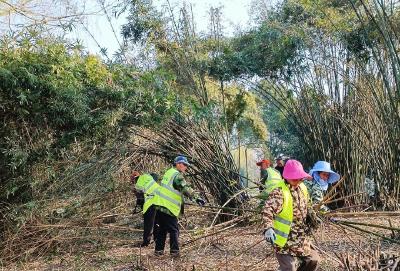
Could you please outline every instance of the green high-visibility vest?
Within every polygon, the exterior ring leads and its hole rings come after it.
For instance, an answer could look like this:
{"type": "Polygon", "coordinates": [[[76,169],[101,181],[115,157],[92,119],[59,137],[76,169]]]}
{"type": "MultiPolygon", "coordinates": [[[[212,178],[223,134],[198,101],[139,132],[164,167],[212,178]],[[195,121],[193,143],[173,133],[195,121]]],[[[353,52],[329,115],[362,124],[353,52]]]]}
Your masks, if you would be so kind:
{"type": "Polygon", "coordinates": [[[174,216],[178,217],[181,211],[181,208],[183,201],[181,192],[173,188],[173,182],[175,178],[179,173],[179,171],[173,167],[168,170],[163,177],[161,182],[160,187],[156,192],[157,197],[156,204],[164,207],[168,209],[174,216]]]}
{"type": "Polygon", "coordinates": [[[258,207],[259,208],[263,208],[266,199],[268,198],[269,192],[272,192],[271,187],[276,187],[277,183],[283,181],[283,179],[281,176],[280,172],[276,170],[273,168],[270,167],[266,169],[268,175],[267,178],[263,184],[265,189],[263,189],[261,193],[257,197],[261,199],[260,203],[258,207]]]}
{"type": "Polygon", "coordinates": [[[145,213],[151,205],[156,204],[157,198],[156,200],[155,194],[156,192],[159,188],[159,184],[155,181],[151,175],[147,174],[142,174],[138,179],[135,186],[136,189],[141,191],[144,193],[145,201],[144,203],[142,212],[145,213]]]}
{"type": "Polygon", "coordinates": [[[267,187],[276,181],[283,181],[283,179],[280,173],[280,172],[275,169],[271,167],[268,167],[266,170],[268,174],[267,180],[266,178],[264,185],[265,184],[267,191],[268,189],[267,187]]]}
{"type": "MultiPolygon", "coordinates": [[[[293,199],[288,186],[284,181],[279,181],[270,186],[268,193],[277,188],[282,189],[283,197],[283,204],[281,212],[275,216],[273,223],[273,228],[276,235],[276,239],[274,243],[278,246],[282,248],[286,244],[293,220],[293,199]]],[[[302,182],[299,186],[305,197],[308,205],[309,201],[309,197],[307,189],[305,185],[302,182]]]]}

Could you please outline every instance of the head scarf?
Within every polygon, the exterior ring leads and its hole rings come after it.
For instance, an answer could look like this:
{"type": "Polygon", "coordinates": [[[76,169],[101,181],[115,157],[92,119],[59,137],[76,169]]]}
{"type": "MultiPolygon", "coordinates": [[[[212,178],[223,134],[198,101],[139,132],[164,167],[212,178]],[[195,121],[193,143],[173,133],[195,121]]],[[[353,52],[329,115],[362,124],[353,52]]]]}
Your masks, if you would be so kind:
{"type": "Polygon", "coordinates": [[[328,182],[324,180],[320,177],[318,172],[314,172],[313,174],[312,172],[312,176],[316,183],[318,183],[322,190],[325,191],[328,189],[328,182]]]}

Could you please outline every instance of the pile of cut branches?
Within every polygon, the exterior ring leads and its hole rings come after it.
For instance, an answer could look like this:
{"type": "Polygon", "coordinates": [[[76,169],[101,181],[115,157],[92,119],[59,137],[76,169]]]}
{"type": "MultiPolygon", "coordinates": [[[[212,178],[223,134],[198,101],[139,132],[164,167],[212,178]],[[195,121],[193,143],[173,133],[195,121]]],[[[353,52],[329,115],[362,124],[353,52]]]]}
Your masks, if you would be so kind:
{"type": "Polygon", "coordinates": [[[245,197],[245,192],[242,193],[241,176],[232,156],[224,139],[221,135],[221,127],[211,125],[205,122],[196,123],[192,121],[176,121],[172,120],[160,129],[153,131],[152,136],[144,129],[138,129],[134,130],[137,137],[142,139],[132,144],[136,152],[162,157],[167,161],[172,162],[177,155],[184,155],[188,157],[191,165],[188,170],[188,175],[196,188],[204,192],[205,196],[208,198],[207,194],[211,195],[220,206],[224,204],[228,207],[238,207],[243,201],[245,197]]]}

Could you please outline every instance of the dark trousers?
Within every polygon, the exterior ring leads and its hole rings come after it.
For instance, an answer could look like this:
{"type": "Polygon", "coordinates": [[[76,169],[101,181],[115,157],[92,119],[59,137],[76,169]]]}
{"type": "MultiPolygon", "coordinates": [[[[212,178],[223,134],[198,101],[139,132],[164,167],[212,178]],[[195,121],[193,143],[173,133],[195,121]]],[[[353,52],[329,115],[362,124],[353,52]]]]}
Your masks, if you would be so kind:
{"type": "Polygon", "coordinates": [[[157,212],[156,223],[159,226],[156,238],[156,242],[155,251],[164,251],[167,234],[169,232],[170,242],[170,252],[172,253],[179,252],[179,240],[178,242],[179,234],[179,230],[178,221],[177,217],[169,215],[160,211],[157,212]]]}
{"type": "Polygon", "coordinates": [[[143,239],[143,245],[148,245],[151,241],[151,237],[153,234],[153,239],[156,240],[156,237],[158,228],[155,224],[155,219],[157,212],[157,211],[154,206],[155,205],[151,205],[143,215],[144,224],[143,239]]]}
{"type": "Polygon", "coordinates": [[[286,254],[282,254],[276,253],[276,257],[279,263],[280,267],[279,271],[314,271],[318,269],[318,264],[320,260],[318,253],[314,250],[312,250],[310,255],[309,256],[301,257],[296,257],[286,254]],[[300,261],[300,265],[296,268],[296,258],[300,261]]]}

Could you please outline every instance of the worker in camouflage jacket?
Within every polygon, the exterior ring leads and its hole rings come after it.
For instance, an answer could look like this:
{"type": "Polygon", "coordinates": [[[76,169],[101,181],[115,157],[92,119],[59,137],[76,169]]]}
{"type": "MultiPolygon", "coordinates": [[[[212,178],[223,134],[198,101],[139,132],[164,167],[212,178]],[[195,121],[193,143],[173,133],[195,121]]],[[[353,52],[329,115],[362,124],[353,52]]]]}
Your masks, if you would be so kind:
{"type": "Polygon", "coordinates": [[[318,253],[312,248],[308,237],[309,231],[314,229],[314,225],[309,225],[309,217],[314,214],[311,207],[307,189],[303,183],[303,179],[311,177],[303,170],[301,163],[295,160],[288,160],[283,171],[283,176],[284,180],[272,183],[272,185],[265,188],[268,190],[269,195],[266,201],[262,212],[264,225],[265,225],[264,236],[265,240],[275,248],[275,254],[280,266],[280,271],[312,271],[317,270],[319,261],[318,253]]]}

